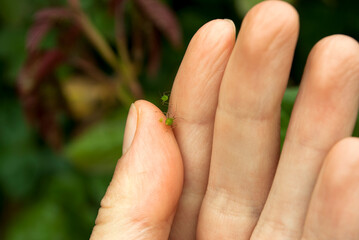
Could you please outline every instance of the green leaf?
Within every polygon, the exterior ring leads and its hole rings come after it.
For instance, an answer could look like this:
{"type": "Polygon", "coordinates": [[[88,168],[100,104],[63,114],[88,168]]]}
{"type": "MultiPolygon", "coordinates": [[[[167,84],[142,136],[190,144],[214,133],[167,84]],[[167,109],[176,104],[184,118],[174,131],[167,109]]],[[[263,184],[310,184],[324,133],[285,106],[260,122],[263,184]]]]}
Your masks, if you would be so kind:
{"type": "MultiPolygon", "coordinates": [[[[96,176],[86,177],[78,171],[70,170],[59,172],[51,178],[48,182],[47,190],[43,196],[49,201],[53,201],[65,211],[66,211],[67,225],[70,232],[79,235],[79,240],[81,235],[86,232],[90,232],[93,226],[99,206],[91,204],[90,197],[87,190],[91,187],[91,180],[96,176]]],[[[101,195],[105,192],[101,191],[101,195]]]]}
{"type": "Polygon", "coordinates": [[[19,70],[25,58],[25,42],[26,30],[24,29],[10,28],[6,27],[0,31],[0,63],[4,65],[4,72],[2,73],[5,78],[4,80],[9,84],[12,84],[15,80],[17,76],[19,70]]]}
{"type": "Polygon", "coordinates": [[[126,118],[126,114],[118,114],[116,117],[108,119],[94,126],[68,144],[65,150],[66,155],[69,157],[74,164],[84,169],[101,170],[113,169],[117,161],[122,154],[122,147],[124,130],[126,118]]]}
{"type": "Polygon", "coordinates": [[[21,198],[30,193],[34,188],[38,177],[40,166],[39,157],[40,159],[40,154],[34,148],[32,141],[30,132],[25,122],[18,102],[5,99],[1,99],[0,106],[0,177],[0,186],[5,193],[12,198],[16,199],[21,198]]]}
{"type": "Polygon", "coordinates": [[[21,212],[13,219],[12,223],[8,229],[7,234],[5,238],[7,240],[21,240],[25,239],[30,240],[45,240],[50,239],[57,240],[72,239],[66,228],[67,221],[65,216],[66,212],[62,211],[60,207],[56,203],[52,201],[43,200],[38,202],[38,203],[27,208],[21,212]]]}

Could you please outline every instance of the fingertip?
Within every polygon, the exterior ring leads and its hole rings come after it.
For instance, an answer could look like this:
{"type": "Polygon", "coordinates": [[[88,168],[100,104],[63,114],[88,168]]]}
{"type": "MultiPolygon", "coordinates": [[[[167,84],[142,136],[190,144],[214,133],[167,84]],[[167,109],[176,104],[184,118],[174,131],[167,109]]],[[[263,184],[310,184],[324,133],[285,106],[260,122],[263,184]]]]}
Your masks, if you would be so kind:
{"type": "MultiPolygon", "coordinates": [[[[164,115],[158,107],[151,103],[147,101],[143,100],[138,100],[131,105],[128,115],[126,123],[124,136],[123,143],[123,154],[126,154],[129,149],[132,145],[133,140],[138,138],[140,139],[143,137],[137,137],[137,135],[146,135],[148,130],[155,132],[158,132],[154,135],[161,135],[162,134],[171,136],[172,132],[170,128],[166,127],[166,125],[161,123],[160,119],[165,119],[164,115]],[[146,133],[140,133],[144,131],[146,133]]],[[[151,133],[148,135],[153,135],[151,133]]]]}
{"type": "Polygon", "coordinates": [[[205,58],[210,53],[212,55],[216,54],[220,54],[225,50],[229,49],[230,50],[232,49],[235,42],[235,38],[236,30],[235,25],[233,21],[228,19],[217,19],[210,21],[203,25],[197,32],[192,39],[189,45],[188,49],[197,49],[201,57],[205,58]]]}
{"type": "Polygon", "coordinates": [[[152,148],[156,147],[156,150],[161,151],[167,151],[173,152],[173,151],[177,152],[177,145],[171,126],[167,126],[165,123],[166,116],[163,113],[158,107],[151,103],[147,101],[143,100],[139,100],[134,103],[136,107],[138,114],[138,131],[136,132],[135,141],[143,142],[147,145],[152,145],[152,148]],[[166,144],[166,148],[159,150],[165,146],[166,144]],[[147,143],[152,143],[148,144],[147,143]]]}
{"type": "Polygon", "coordinates": [[[323,38],[314,46],[313,50],[321,52],[322,50],[323,52],[320,56],[321,58],[325,58],[326,54],[334,54],[341,59],[345,59],[354,57],[358,57],[359,49],[359,45],[357,41],[353,38],[349,36],[341,34],[335,34],[323,38]]]}
{"type": "Polygon", "coordinates": [[[225,21],[231,26],[233,34],[234,33],[236,33],[236,27],[234,22],[230,19],[222,19],[225,21]]]}
{"type": "Polygon", "coordinates": [[[289,28],[298,27],[299,23],[299,15],[296,9],[289,3],[284,1],[272,0],[266,0],[268,1],[263,1],[257,4],[250,10],[246,16],[248,18],[256,18],[254,19],[260,18],[265,19],[269,17],[270,14],[275,21],[273,22],[283,26],[284,28],[287,24],[289,28]]]}
{"type": "Polygon", "coordinates": [[[255,55],[254,53],[266,52],[272,48],[284,45],[289,44],[294,40],[296,41],[299,33],[299,15],[295,8],[290,4],[283,1],[272,1],[264,1],[256,5],[248,12],[243,21],[239,36],[239,38],[242,37],[242,44],[244,44],[244,48],[249,52],[248,56],[255,55]],[[241,37],[241,31],[246,35],[241,37]]]}
{"type": "Polygon", "coordinates": [[[222,37],[221,34],[225,35],[229,35],[227,36],[230,37],[234,35],[236,31],[236,27],[234,23],[231,19],[215,19],[206,23],[197,31],[196,35],[204,34],[207,35],[211,35],[214,37],[218,38],[219,36],[222,37]]]}
{"type": "Polygon", "coordinates": [[[358,183],[359,179],[359,139],[350,137],[340,141],[332,147],[326,158],[314,191],[308,212],[303,235],[303,239],[354,239],[353,236],[359,236],[359,231],[357,227],[359,223],[359,205],[358,207],[359,193],[358,183]]]}
{"type": "Polygon", "coordinates": [[[309,74],[314,74],[312,84],[314,88],[324,93],[341,89],[348,84],[354,84],[356,88],[358,88],[359,72],[359,45],[356,40],[346,35],[337,34],[335,35],[329,36],[322,39],[314,46],[309,56],[304,77],[309,74]],[[351,78],[356,80],[350,82],[351,78]]]}
{"type": "Polygon", "coordinates": [[[353,137],[347,137],[337,142],[331,149],[329,153],[329,154],[333,155],[337,155],[339,156],[342,154],[350,155],[351,156],[359,159],[359,138],[353,137]]]}
{"type": "Polygon", "coordinates": [[[321,180],[320,189],[322,194],[326,194],[331,197],[332,201],[336,199],[335,195],[340,194],[343,198],[347,194],[349,189],[353,189],[353,186],[356,185],[359,180],[359,139],[352,137],[348,137],[343,139],[338,142],[331,148],[326,157],[324,161],[323,167],[321,171],[321,180]]]}
{"type": "Polygon", "coordinates": [[[305,68],[299,92],[293,111],[292,119],[299,119],[293,124],[297,130],[300,128],[300,134],[297,134],[299,141],[304,144],[310,145],[322,150],[327,151],[337,141],[351,134],[355,124],[359,103],[359,46],[357,42],[350,37],[338,34],[324,38],[317,43],[310,52],[305,68]],[[321,130],[326,129],[325,131],[321,131],[322,140],[318,141],[319,134],[313,139],[313,125],[305,124],[309,122],[320,123],[321,130]]]}
{"type": "Polygon", "coordinates": [[[337,186],[341,189],[345,188],[349,184],[353,181],[353,177],[359,179],[359,139],[354,137],[348,137],[341,140],[332,147],[327,156],[325,162],[325,166],[324,168],[330,180],[330,184],[332,187],[337,186]]]}
{"type": "Polygon", "coordinates": [[[233,21],[226,19],[217,19],[209,22],[204,25],[196,32],[189,45],[178,72],[172,88],[170,112],[175,105],[174,112],[181,117],[186,119],[190,122],[194,122],[200,119],[209,119],[210,122],[214,118],[215,108],[217,104],[219,89],[226,66],[235,43],[235,27],[233,21]],[[207,103],[205,107],[203,101],[207,103]]]}

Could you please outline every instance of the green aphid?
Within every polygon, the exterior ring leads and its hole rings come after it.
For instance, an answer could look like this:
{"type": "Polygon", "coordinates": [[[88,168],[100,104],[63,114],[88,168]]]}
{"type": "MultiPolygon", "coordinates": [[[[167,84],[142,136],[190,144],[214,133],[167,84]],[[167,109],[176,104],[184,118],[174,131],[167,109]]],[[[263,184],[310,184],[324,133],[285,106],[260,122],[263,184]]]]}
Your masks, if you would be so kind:
{"type": "Polygon", "coordinates": [[[169,93],[164,93],[161,98],[162,104],[163,105],[168,104],[169,98],[169,93]]]}
{"type": "Polygon", "coordinates": [[[174,122],[174,118],[166,118],[165,123],[165,125],[170,126],[172,126],[174,122]]]}

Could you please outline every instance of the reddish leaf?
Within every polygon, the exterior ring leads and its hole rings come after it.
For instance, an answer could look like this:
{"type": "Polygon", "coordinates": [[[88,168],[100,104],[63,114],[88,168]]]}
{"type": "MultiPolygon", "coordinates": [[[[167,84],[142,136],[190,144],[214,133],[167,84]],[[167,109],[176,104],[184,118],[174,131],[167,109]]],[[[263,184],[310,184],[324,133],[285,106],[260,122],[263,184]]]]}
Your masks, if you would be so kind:
{"type": "Polygon", "coordinates": [[[64,56],[62,52],[57,49],[53,49],[55,50],[48,51],[44,53],[37,53],[30,55],[30,56],[24,66],[21,70],[18,77],[17,83],[20,94],[24,95],[28,94],[37,89],[40,83],[48,76],[53,73],[54,69],[64,60],[64,56]]]}
{"type": "Polygon", "coordinates": [[[40,83],[42,79],[50,74],[52,74],[57,66],[62,63],[65,58],[65,57],[62,51],[57,49],[52,49],[54,50],[47,51],[41,59],[41,62],[35,76],[35,79],[38,79],[38,83],[40,83]]]}
{"type": "Polygon", "coordinates": [[[182,44],[182,35],[179,24],[175,15],[167,6],[157,0],[134,0],[134,1],[141,11],[145,14],[147,18],[151,20],[154,24],[169,40],[173,46],[178,47],[182,44]]]}
{"type": "Polygon", "coordinates": [[[38,46],[44,37],[52,27],[52,23],[47,21],[46,22],[42,22],[36,23],[31,27],[28,33],[26,43],[26,48],[29,52],[33,52],[37,50],[38,46]]]}
{"type": "Polygon", "coordinates": [[[54,149],[59,150],[62,148],[62,144],[63,138],[61,129],[57,121],[56,120],[56,113],[55,111],[48,108],[45,108],[40,116],[40,124],[39,128],[40,132],[49,145],[54,149]]]}
{"type": "Polygon", "coordinates": [[[17,80],[17,88],[19,92],[20,96],[25,96],[29,94],[29,93],[33,91],[35,84],[34,76],[37,70],[39,63],[39,57],[40,59],[43,53],[39,52],[35,52],[35,53],[29,55],[25,63],[21,69],[20,70],[17,80]]]}
{"type": "Polygon", "coordinates": [[[54,84],[55,77],[53,74],[49,74],[41,80],[46,82],[46,84],[41,84],[41,89],[38,86],[34,87],[36,83],[34,76],[41,60],[42,54],[39,54],[30,58],[33,62],[26,65],[22,70],[18,78],[18,89],[20,96],[21,103],[23,107],[26,117],[30,124],[36,128],[47,142],[55,149],[59,149],[62,144],[62,137],[59,125],[56,120],[56,116],[59,107],[58,100],[59,98],[57,93],[59,90],[54,84]],[[49,95],[49,89],[51,90],[49,95]]]}
{"type": "Polygon", "coordinates": [[[62,145],[62,134],[60,128],[56,119],[56,114],[57,110],[52,104],[48,104],[50,100],[40,94],[39,90],[29,95],[23,96],[21,98],[22,105],[25,111],[26,117],[30,124],[36,128],[50,146],[55,149],[60,149],[62,145]]]}
{"type": "Polygon", "coordinates": [[[50,21],[48,20],[57,21],[66,20],[72,18],[73,16],[71,10],[67,8],[60,7],[56,7],[54,8],[46,8],[37,12],[35,15],[35,20],[38,21],[50,21]]]}
{"type": "Polygon", "coordinates": [[[33,52],[37,50],[38,46],[44,37],[48,32],[54,25],[55,23],[71,19],[72,17],[72,13],[69,9],[65,8],[47,8],[37,12],[35,15],[35,21],[28,33],[26,44],[26,48],[29,52],[33,52]]]}

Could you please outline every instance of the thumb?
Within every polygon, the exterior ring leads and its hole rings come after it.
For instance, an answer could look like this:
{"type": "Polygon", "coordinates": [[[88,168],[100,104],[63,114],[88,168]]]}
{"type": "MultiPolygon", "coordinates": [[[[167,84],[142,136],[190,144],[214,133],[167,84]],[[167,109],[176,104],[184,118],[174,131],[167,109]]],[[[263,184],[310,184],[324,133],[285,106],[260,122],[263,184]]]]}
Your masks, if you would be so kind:
{"type": "Polygon", "coordinates": [[[130,109],[126,125],[123,150],[123,155],[118,161],[113,178],[101,203],[101,207],[98,213],[95,226],[90,239],[94,240],[101,239],[124,239],[128,240],[147,239],[168,239],[171,224],[182,189],[183,177],[183,167],[180,152],[171,128],[159,120],[165,117],[160,110],[152,104],[143,100],[133,103],[130,109]]]}

